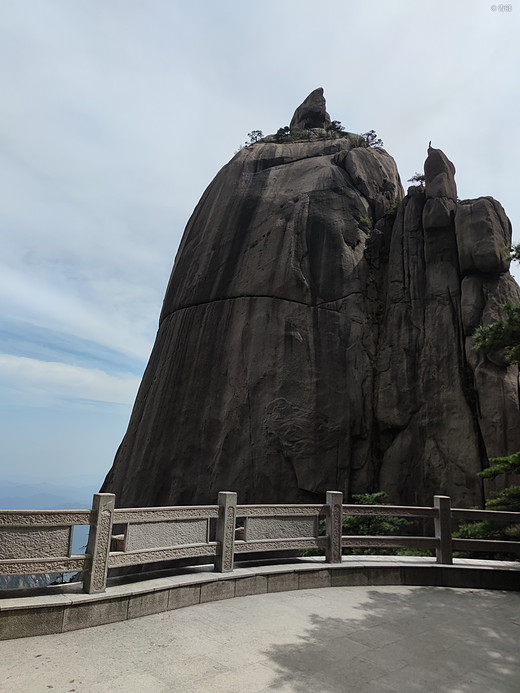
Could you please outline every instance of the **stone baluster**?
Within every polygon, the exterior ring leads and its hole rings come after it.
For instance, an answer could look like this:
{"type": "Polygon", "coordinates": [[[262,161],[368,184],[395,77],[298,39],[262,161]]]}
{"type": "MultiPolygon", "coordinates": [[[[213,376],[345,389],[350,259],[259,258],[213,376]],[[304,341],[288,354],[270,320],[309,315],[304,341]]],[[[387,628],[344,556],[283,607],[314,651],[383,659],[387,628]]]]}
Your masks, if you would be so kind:
{"type": "Polygon", "coordinates": [[[110,493],[96,493],[93,498],[92,513],[93,517],[90,528],[87,551],[89,566],[84,575],[84,591],[88,593],[97,593],[105,591],[108,571],[108,558],[110,549],[115,501],[115,495],[110,493]]]}
{"type": "Polygon", "coordinates": [[[219,572],[233,572],[236,515],[237,495],[235,492],[229,492],[223,491],[218,494],[219,515],[218,516],[216,532],[216,539],[219,544],[215,564],[215,569],[219,572]]]}
{"type": "Polygon", "coordinates": [[[328,491],[326,494],[326,502],[329,507],[329,511],[326,518],[326,532],[328,539],[328,545],[326,551],[326,560],[330,563],[341,563],[342,557],[342,512],[343,496],[342,492],[334,491],[328,491]]]}

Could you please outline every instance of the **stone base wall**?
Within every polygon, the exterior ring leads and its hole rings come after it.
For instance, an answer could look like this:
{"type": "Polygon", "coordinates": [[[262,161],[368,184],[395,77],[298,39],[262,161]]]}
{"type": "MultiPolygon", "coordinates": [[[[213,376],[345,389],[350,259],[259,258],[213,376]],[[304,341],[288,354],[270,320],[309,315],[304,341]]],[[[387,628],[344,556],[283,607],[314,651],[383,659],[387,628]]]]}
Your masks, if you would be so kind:
{"type": "Polygon", "coordinates": [[[341,564],[325,564],[322,558],[301,560],[291,564],[275,564],[250,567],[238,567],[230,574],[215,573],[212,566],[201,567],[190,575],[171,575],[142,582],[109,586],[104,594],[85,594],[73,591],[74,586],[66,585],[44,595],[0,599],[0,640],[57,633],[122,621],[206,602],[264,593],[328,587],[375,585],[404,585],[512,590],[520,590],[520,563],[459,559],[449,566],[437,564],[432,557],[344,557],[341,564]]]}

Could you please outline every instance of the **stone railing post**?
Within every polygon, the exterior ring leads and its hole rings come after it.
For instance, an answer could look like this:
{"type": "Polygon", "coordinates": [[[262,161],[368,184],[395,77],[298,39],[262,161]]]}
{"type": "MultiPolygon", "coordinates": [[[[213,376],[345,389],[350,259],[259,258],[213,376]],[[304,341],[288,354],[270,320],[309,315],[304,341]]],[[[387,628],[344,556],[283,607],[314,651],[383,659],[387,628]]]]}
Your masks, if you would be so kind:
{"type": "Polygon", "coordinates": [[[341,563],[342,559],[342,512],[343,496],[342,492],[334,491],[328,491],[326,494],[326,502],[329,507],[329,511],[326,518],[326,532],[328,539],[328,545],[326,551],[326,560],[330,563],[341,563]]]}
{"type": "Polygon", "coordinates": [[[115,501],[115,495],[110,493],[96,493],[93,497],[93,503],[92,508],[93,520],[90,526],[88,543],[86,552],[89,557],[89,567],[84,574],[84,591],[88,593],[105,592],[108,569],[108,560],[112,530],[115,501]]]}
{"type": "Polygon", "coordinates": [[[450,497],[446,496],[434,496],[434,506],[438,512],[434,520],[435,536],[439,541],[439,546],[436,550],[436,558],[438,563],[445,564],[453,564],[451,524],[451,504],[450,497]]]}
{"type": "Polygon", "coordinates": [[[215,569],[219,572],[232,572],[234,563],[234,547],[236,516],[237,494],[234,492],[229,492],[223,491],[218,494],[219,513],[217,522],[216,533],[216,539],[219,544],[215,564],[215,569]]]}

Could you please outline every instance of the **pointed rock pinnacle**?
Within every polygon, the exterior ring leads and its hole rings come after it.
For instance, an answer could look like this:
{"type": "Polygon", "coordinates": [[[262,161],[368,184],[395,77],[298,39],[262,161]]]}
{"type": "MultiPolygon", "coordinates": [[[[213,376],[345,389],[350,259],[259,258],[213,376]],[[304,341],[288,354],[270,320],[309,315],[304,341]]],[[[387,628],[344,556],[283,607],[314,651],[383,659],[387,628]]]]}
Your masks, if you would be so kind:
{"type": "Polygon", "coordinates": [[[323,88],[320,87],[311,92],[303,102],[296,110],[291,121],[290,126],[291,131],[315,128],[326,128],[331,122],[330,117],[326,110],[326,102],[323,93],[323,88]]]}

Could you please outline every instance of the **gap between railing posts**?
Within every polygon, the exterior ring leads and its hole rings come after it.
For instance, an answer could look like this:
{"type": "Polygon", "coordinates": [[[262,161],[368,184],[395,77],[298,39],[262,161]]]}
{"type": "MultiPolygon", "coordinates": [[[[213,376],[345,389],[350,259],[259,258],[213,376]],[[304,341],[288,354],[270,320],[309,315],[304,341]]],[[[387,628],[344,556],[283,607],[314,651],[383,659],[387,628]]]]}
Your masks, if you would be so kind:
{"type": "Polygon", "coordinates": [[[434,507],[437,511],[434,521],[435,536],[439,543],[436,549],[436,558],[438,563],[445,564],[453,564],[453,558],[451,520],[451,501],[449,496],[436,496],[434,498],[434,507]]]}

